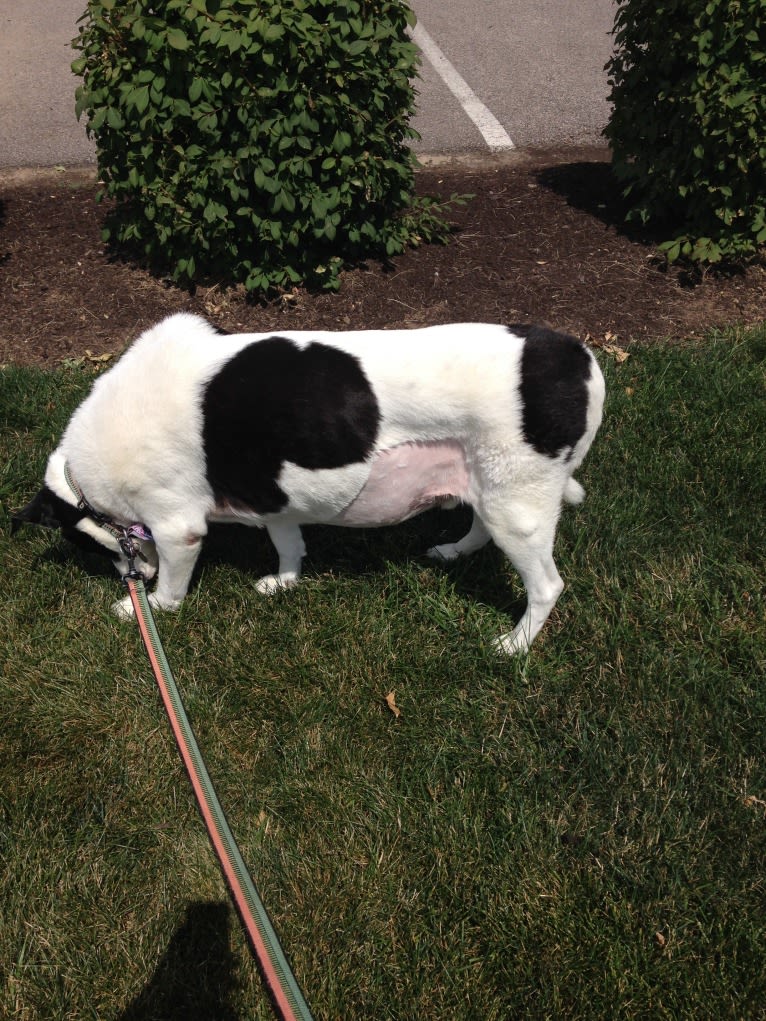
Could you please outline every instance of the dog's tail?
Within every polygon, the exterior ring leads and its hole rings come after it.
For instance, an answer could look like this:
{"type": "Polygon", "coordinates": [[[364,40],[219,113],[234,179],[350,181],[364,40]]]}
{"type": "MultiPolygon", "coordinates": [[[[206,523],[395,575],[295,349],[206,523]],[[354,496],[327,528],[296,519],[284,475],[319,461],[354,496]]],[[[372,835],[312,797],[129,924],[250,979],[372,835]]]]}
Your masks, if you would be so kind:
{"type": "Polygon", "coordinates": [[[563,494],[564,501],[572,505],[578,505],[585,499],[585,491],[581,484],[572,477],[568,477],[563,494]]]}

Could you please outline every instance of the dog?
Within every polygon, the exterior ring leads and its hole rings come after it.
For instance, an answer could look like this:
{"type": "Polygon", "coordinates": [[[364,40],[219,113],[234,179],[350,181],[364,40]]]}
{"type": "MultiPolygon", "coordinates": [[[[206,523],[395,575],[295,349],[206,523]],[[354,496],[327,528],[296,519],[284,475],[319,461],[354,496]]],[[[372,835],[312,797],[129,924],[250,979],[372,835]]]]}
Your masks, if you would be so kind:
{"type": "MultiPolygon", "coordinates": [[[[459,541],[434,547],[428,554],[445,562],[474,551],[492,539],[519,573],[526,589],[527,607],[514,629],[496,639],[497,649],[509,655],[526,651],[546,621],[564,586],[553,560],[554,535],[563,502],[580,504],[585,491],[572,475],[580,467],[602,421],[604,378],[592,353],[574,337],[544,327],[523,325],[453,324],[408,330],[326,331],[226,334],[195,315],[175,314],[144,333],[94,385],[69,422],[60,443],[49,459],[42,490],[14,517],[13,528],[28,522],[61,529],[67,539],[110,554],[123,577],[138,554],[145,579],[158,578],[149,600],[155,608],[175,611],[184,600],[209,522],[236,522],[266,528],[278,555],[278,572],[259,579],[255,588],[265,595],[297,584],[305,551],[300,526],[311,523],[369,528],[401,522],[434,506],[471,505],[472,527],[459,541]]],[[[112,607],[120,618],[133,614],[129,597],[112,607]]]]}

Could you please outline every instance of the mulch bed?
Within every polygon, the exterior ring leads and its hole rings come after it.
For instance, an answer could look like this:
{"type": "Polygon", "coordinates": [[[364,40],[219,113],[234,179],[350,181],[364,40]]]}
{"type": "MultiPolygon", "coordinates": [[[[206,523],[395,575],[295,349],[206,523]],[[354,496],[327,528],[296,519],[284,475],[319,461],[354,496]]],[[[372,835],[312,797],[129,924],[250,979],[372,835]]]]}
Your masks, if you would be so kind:
{"type": "Polygon", "coordinates": [[[516,154],[510,159],[447,161],[426,166],[418,174],[418,191],[447,199],[453,192],[475,196],[449,215],[456,229],[449,245],[427,245],[398,257],[388,265],[373,263],[346,272],[339,294],[311,294],[299,289],[267,304],[249,301],[241,288],[198,287],[193,294],[167,284],[143,269],[112,257],[99,238],[104,209],[93,200],[96,190],[94,170],[2,174],[0,182],[0,363],[55,366],[63,360],[117,353],[144,328],[169,313],[182,310],[202,313],[229,330],[269,331],[275,329],[411,327],[452,321],[543,322],[598,342],[693,338],[715,327],[762,322],[766,317],[766,266],[761,262],[736,275],[709,272],[699,279],[657,260],[651,239],[625,227],[620,198],[604,148],[516,154]]]}

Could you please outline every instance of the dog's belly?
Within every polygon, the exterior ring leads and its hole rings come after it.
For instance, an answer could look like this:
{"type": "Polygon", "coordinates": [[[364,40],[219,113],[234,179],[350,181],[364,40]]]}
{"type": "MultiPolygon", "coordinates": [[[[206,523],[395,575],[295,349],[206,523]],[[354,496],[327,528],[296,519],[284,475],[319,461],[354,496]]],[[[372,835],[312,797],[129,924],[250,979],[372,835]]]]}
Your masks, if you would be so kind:
{"type": "Polygon", "coordinates": [[[468,492],[469,478],[464,449],[459,442],[449,441],[407,443],[379,452],[374,458],[366,483],[353,501],[329,523],[357,527],[369,527],[395,524],[406,520],[436,505],[465,500],[468,492]]]}

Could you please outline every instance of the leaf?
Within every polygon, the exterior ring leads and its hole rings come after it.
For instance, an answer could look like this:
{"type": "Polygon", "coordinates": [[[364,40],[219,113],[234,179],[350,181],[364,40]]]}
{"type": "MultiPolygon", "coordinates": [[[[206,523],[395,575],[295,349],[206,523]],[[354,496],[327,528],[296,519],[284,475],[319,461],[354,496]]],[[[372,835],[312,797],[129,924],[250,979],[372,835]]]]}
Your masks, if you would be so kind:
{"type": "Polygon", "coordinates": [[[120,131],[124,126],[124,120],[118,110],[115,107],[111,106],[107,108],[106,116],[106,120],[109,126],[115,130],[120,131]]]}
{"type": "Polygon", "coordinates": [[[386,695],[385,700],[388,707],[397,719],[401,716],[401,709],[397,706],[395,696],[395,691],[391,691],[386,695]]]}
{"type": "Polygon", "coordinates": [[[593,337],[591,334],[587,334],[585,338],[586,343],[601,350],[615,358],[616,364],[622,364],[630,358],[630,353],[616,344],[617,335],[611,331],[607,331],[604,335],[603,339],[593,337]]]}
{"type": "Polygon", "coordinates": [[[350,146],[352,142],[351,136],[347,131],[338,130],[333,139],[332,146],[333,150],[338,153],[342,152],[350,146]]]}
{"type": "Polygon", "coordinates": [[[227,220],[228,212],[227,208],[221,204],[211,200],[206,206],[203,212],[203,217],[209,224],[217,221],[227,220]]]}
{"type": "Polygon", "coordinates": [[[276,24],[270,24],[265,30],[263,34],[264,41],[269,42],[274,42],[281,38],[284,34],[284,26],[276,24]]]}
{"type": "Polygon", "coordinates": [[[149,103],[149,87],[145,84],[133,92],[129,97],[135,106],[139,114],[144,113],[148,107],[149,103]]]}
{"type": "Polygon", "coordinates": [[[167,33],[167,39],[168,43],[171,47],[180,51],[188,50],[190,45],[188,38],[182,30],[177,28],[170,28],[167,33]]]}
{"type": "Polygon", "coordinates": [[[623,364],[630,356],[629,352],[613,344],[605,344],[602,348],[604,352],[614,357],[616,364],[623,364]]]}
{"type": "Polygon", "coordinates": [[[666,242],[659,246],[660,250],[665,252],[666,257],[670,263],[671,263],[677,260],[680,254],[681,248],[681,240],[677,240],[672,242],[666,242]]]}
{"type": "Polygon", "coordinates": [[[218,124],[218,114],[214,111],[201,116],[198,122],[199,129],[204,132],[213,132],[216,128],[218,124]]]}
{"type": "Polygon", "coordinates": [[[324,219],[328,210],[328,204],[322,195],[315,195],[312,199],[311,206],[312,212],[317,219],[324,219]]]}
{"type": "Polygon", "coordinates": [[[233,54],[243,46],[243,38],[239,31],[229,30],[222,34],[221,39],[222,44],[228,47],[231,54],[233,54]]]}
{"type": "Polygon", "coordinates": [[[113,355],[114,354],[106,352],[96,356],[90,349],[85,349],[85,357],[90,363],[97,364],[105,363],[112,359],[113,355]]]}

